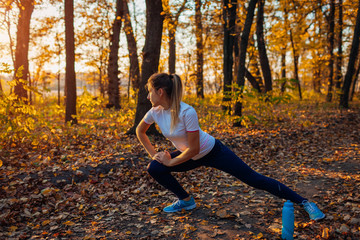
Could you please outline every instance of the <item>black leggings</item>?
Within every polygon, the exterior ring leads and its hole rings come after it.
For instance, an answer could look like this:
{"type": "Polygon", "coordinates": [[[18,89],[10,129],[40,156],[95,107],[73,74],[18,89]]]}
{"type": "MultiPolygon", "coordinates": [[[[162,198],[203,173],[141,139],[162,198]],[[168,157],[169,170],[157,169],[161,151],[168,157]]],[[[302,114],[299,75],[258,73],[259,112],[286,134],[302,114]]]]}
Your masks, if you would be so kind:
{"type": "MultiPolygon", "coordinates": [[[[203,158],[196,160],[191,159],[181,164],[172,167],[168,167],[154,160],[149,164],[148,171],[151,176],[159,183],[167,189],[171,191],[180,199],[186,199],[189,195],[179,183],[171,174],[171,172],[183,172],[194,169],[201,166],[213,167],[230,174],[234,176],[243,182],[255,188],[264,190],[280,198],[288,200],[298,204],[302,203],[306,199],[302,197],[283,184],[271,178],[262,175],[253,170],[229,149],[218,140],[216,140],[214,148],[205,156],[203,158]]],[[[178,156],[181,152],[177,151],[170,154],[172,158],[178,156]]]]}

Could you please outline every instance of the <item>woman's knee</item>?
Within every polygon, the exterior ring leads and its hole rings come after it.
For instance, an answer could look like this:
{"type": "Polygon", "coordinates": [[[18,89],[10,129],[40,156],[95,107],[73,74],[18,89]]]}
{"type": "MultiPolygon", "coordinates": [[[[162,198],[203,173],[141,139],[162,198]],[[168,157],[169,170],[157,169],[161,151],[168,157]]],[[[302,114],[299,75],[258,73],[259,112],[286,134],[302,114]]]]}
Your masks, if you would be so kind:
{"type": "Polygon", "coordinates": [[[157,161],[155,160],[152,161],[148,164],[147,169],[148,173],[152,176],[159,175],[166,172],[166,167],[157,161]]]}

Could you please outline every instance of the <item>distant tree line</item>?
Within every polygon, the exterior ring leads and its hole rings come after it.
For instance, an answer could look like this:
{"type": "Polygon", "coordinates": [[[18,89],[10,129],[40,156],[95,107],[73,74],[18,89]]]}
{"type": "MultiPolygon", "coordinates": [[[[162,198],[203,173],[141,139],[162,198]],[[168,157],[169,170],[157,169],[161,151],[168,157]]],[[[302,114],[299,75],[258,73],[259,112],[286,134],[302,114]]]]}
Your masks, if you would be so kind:
{"type": "Polygon", "coordinates": [[[151,106],[147,98],[147,93],[144,87],[150,75],[166,68],[169,73],[180,73],[187,88],[192,81],[197,97],[204,98],[206,84],[214,84],[216,91],[222,90],[223,98],[222,105],[224,110],[237,116],[242,116],[241,94],[248,79],[249,86],[261,94],[271,94],[276,88],[285,93],[287,85],[292,85],[296,88],[300,101],[303,97],[303,88],[325,93],[327,102],[337,101],[341,107],[348,108],[354,94],[360,70],[359,49],[360,23],[360,1],[340,0],[303,1],[297,0],[219,0],[215,1],[205,0],[145,0],[146,10],[145,16],[146,26],[143,35],[144,43],[140,58],[138,52],[139,38],[134,29],[139,25],[135,11],[138,1],[130,0],[116,0],[114,3],[108,0],[78,2],[73,0],[64,0],[65,38],[58,31],[54,40],[56,48],[50,51],[48,45],[37,45],[33,40],[45,37],[50,28],[59,29],[63,17],[43,19],[42,25],[32,31],[30,22],[35,8],[44,4],[59,4],[52,1],[17,0],[8,1],[2,0],[1,15],[3,28],[9,30],[10,50],[14,65],[14,78],[17,82],[13,90],[17,97],[31,104],[31,98],[28,94],[28,88],[34,85],[39,74],[29,75],[29,61],[36,61],[39,70],[50,58],[59,58],[59,67],[61,62],[60,56],[65,53],[66,58],[65,97],[66,101],[66,122],[76,123],[76,83],[75,62],[80,58],[87,59],[87,64],[97,70],[97,82],[102,96],[107,96],[107,107],[121,108],[120,88],[121,76],[120,68],[124,67],[119,55],[121,31],[125,34],[128,54],[127,71],[124,75],[128,76],[128,96],[132,90],[137,101],[135,123],[129,131],[131,133],[151,106]],[[185,50],[188,46],[181,45],[181,50],[177,47],[181,40],[177,38],[179,29],[182,32],[190,30],[187,37],[194,36],[194,46],[189,53],[185,50]],[[82,18],[85,25],[81,32],[74,28],[74,12],[82,18]],[[29,45],[42,49],[36,59],[28,60],[29,45]],[[11,17],[17,13],[17,32],[15,37],[10,35],[11,17]],[[354,15],[344,9],[357,9],[354,15]],[[167,65],[160,56],[167,56],[167,65]],[[75,50],[83,47],[81,55],[75,50]],[[161,54],[162,48],[169,52],[161,54]],[[343,40],[351,39],[350,44],[343,40]],[[211,83],[208,79],[212,72],[211,83]],[[167,47],[161,44],[167,41],[167,47]],[[65,45],[65,52],[60,49],[65,45]],[[235,97],[235,105],[231,100],[235,97]]]}

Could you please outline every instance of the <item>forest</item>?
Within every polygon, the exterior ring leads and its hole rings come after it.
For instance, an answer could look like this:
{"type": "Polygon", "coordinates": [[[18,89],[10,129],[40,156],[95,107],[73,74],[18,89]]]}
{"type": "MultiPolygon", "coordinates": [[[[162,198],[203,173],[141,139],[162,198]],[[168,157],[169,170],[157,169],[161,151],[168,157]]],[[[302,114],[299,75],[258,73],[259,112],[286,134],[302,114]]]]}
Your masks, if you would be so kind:
{"type": "MultiPolygon", "coordinates": [[[[262,174],[277,179],[316,202],[326,215],[322,221],[310,221],[302,209],[295,207],[295,239],[360,239],[360,233],[360,1],[345,0],[65,0],[0,0],[0,239],[281,239],[283,200],[248,185],[218,170],[204,167],[185,173],[175,173],[176,177],[195,197],[199,207],[191,211],[168,214],[161,210],[176,197],[160,186],[147,172],[147,166],[151,159],[137,139],[135,129],[151,107],[145,85],[152,74],[162,72],[179,75],[184,85],[184,101],[196,109],[201,129],[223,142],[252,168],[262,174]]],[[[159,128],[153,123],[147,133],[158,151],[175,149],[162,135],[159,128]]]]}

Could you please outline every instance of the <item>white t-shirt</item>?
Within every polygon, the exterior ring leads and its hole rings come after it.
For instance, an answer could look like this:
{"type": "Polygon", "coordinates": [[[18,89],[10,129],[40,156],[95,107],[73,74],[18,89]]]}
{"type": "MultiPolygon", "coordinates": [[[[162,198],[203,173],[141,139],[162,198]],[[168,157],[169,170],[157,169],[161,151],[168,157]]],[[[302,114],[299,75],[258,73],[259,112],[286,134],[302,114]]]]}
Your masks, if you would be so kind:
{"type": "Polygon", "coordinates": [[[166,110],[161,106],[151,108],[146,114],[143,119],[147,124],[151,124],[155,122],[159,127],[163,135],[170,140],[177,149],[182,152],[186,150],[189,146],[187,138],[187,132],[192,132],[199,131],[200,145],[200,152],[195,156],[191,159],[195,160],[199,159],[204,156],[211,151],[215,143],[215,138],[207,133],[202,131],[200,128],[197,114],[194,108],[187,104],[181,101],[180,105],[179,122],[170,134],[171,120],[171,113],[170,109],[166,110]]]}

